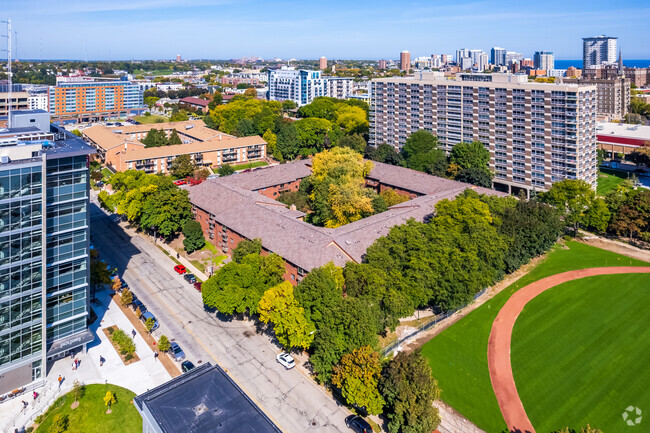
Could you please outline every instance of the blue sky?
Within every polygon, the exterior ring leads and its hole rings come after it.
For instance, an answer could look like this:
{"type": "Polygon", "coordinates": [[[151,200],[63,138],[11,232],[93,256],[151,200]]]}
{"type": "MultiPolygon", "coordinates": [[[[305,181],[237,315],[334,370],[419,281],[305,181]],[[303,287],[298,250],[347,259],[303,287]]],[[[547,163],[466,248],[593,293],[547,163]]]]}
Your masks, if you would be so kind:
{"type": "Polygon", "coordinates": [[[401,50],[408,50],[415,56],[454,52],[458,48],[489,50],[493,45],[524,53],[528,58],[537,50],[554,51],[557,59],[581,59],[581,37],[604,34],[618,37],[625,59],[650,59],[650,2],[635,0],[590,0],[498,1],[432,0],[428,1],[382,0],[259,1],[251,0],[0,0],[0,19],[12,18],[14,28],[18,33],[18,55],[23,58],[106,59],[172,59],[178,52],[185,58],[214,58],[223,59],[254,55],[266,58],[316,58],[397,59],[401,50]]]}

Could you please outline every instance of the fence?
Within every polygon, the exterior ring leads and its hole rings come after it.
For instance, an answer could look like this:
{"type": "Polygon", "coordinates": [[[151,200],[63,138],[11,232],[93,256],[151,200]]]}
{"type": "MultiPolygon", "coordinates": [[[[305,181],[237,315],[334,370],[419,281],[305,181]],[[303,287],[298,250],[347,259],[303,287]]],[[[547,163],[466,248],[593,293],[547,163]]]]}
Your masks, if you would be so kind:
{"type": "MultiPolygon", "coordinates": [[[[443,320],[454,314],[458,311],[466,307],[469,303],[460,308],[442,313],[435,316],[433,320],[425,324],[419,326],[412,332],[406,336],[399,339],[393,342],[381,350],[381,355],[385,356],[403,343],[419,334],[420,333],[427,330],[431,328],[443,320]]],[[[485,294],[489,288],[488,287],[477,293],[473,298],[472,302],[485,294]]]]}

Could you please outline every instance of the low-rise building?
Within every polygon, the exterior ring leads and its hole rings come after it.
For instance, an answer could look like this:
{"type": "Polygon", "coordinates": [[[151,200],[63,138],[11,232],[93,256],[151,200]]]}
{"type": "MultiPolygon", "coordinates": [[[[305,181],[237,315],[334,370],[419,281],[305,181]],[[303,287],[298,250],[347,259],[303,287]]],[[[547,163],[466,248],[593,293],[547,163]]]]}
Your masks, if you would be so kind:
{"type": "Polygon", "coordinates": [[[150,173],[168,173],[173,161],[178,155],[190,154],[196,166],[203,167],[219,166],[223,164],[239,164],[263,159],[266,155],[266,142],[258,136],[244,137],[235,137],[206,127],[202,120],[144,125],[133,125],[110,128],[99,124],[81,131],[85,140],[97,149],[97,154],[101,161],[118,171],[133,169],[140,170],[150,173]],[[142,141],[153,128],[164,131],[168,138],[175,129],[183,144],[146,148],[142,141]]]}
{"type": "Polygon", "coordinates": [[[200,185],[189,187],[190,199],[195,218],[201,225],[206,240],[212,243],[223,253],[229,255],[241,240],[261,239],[264,253],[278,253],[285,261],[285,279],[295,285],[310,271],[331,261],[342,267],[348,261],[361,262],[368,247],[378,238],[386,235],[393,226],[405,223],[410,217],[422,222],[435,211],[435,205],[442,199],[452,199],[468,188],[484,194],[506,195],[495,191],[425,174],[414,170],[376,162],[366,179],[366,186],[379,192],[390,189],[409,197],[409,201],[394,206],[383,212],[334,229],[315,226],[303,221],[305,214],[275,200],[282,192],[297,191],[301,180],[311,175],[310,160],[301,160],[226,177],[208,180],[200,185]]]}
{"type": "Polygon", "coordinates": [[[644,87],[650,82],[649,77],[650,68],[625,68],[625,77],[633,84],[637,87],[644,87]]]}
{"type": "Polygon", "coordinates": [[[611,158],[619,154],[627,155],[640,148],[650,148],[650,126],[640,125],[633,125],[621,123],[607,122],[603,122],[597,124],[597,138],[598,148],[602,150],[606,153],[607,157],[611,158]]]}
{"type": "Polygon", "coordinates": [[[193,110],[199,110],[204,113],[208,113],[208,106],[210,101],[203,99],[195,97],[186,97],[179,100],[179,105],[183,106],[187,106],[193,110]]]}
{"type": "Polygon", "coordinates": [[[211,433],[234,432],[281,433],[281,431],[273,422],[228,375],[220,366],[213,366],[209,363],[205,363],[169,381],[134,398],[133,403],[143,419],[143,433],[211,433]]]}

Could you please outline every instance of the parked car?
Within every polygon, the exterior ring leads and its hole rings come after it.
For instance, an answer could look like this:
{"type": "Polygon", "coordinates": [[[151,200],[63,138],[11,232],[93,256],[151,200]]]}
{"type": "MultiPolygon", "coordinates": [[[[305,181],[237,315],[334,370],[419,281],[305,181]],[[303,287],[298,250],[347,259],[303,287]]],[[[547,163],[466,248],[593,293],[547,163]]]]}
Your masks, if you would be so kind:
{"type": "Polygon", "coordinates": [[[132,302],[132,306],[135,312],[138,309],[140,309],[140,312],[143,314],[147,312],[148,311],[146,307],[140,300],[137,299],[132,302]]]}
{"type": "Polygon", "coordinates": [[[183,361],[181,364],[181,369],[183,373],[189,372],[191,370],[195,368],[194,364],[192,362],[188,361],[183,361]]]}
{"type": "Polygon", "coordinates": [[[154,322],[154,324],[151,330],[152,331],[156,330],[159,326],[159,323],[155,317],[151,312],[147,311],[141,314],[140,318],[144,324],[147,320],[151,318],[154,322]]]}
{"type": "Polygon", "coordinates": [[[276,361],[278,362],[286,368],[284,369],[290,369],[294,367],[295,366],[295,362],[294,358],[288,353],[284,352],[279,354],[276,357],[276,361]]]}
{"type": "Polygon", "coordinates": [[[186,269],[184,265],[176,265],[174,268],[174,269],[177,273],[181,275],[186,273],[186,269]]]}
{"type": "Polygon", "coordinates": [[[346,426],[358,433],[372,433],[373,431],[371,425],[361,417],[356,415],[349,415],[345,420],[346,426]]]}
{"type": "Polygon", "coordinates": [[[176,342],[171,342],[169,351],[172,355],[175,361],[179,362],[185,359],[185,354],[181,348],[176,342]]]}
{"type": "Polygon", "coordinates": [[[202,282],[196,282],[193,284],[195,289],[200,292],[202,291],[202,282]]]}
{"type": "Polygon", "coordinates": [[[184,279],[191,284],[193,284],[196,282],[196,278],[193,274],[189,273],[187,273],[184,275],[184,279]]]}

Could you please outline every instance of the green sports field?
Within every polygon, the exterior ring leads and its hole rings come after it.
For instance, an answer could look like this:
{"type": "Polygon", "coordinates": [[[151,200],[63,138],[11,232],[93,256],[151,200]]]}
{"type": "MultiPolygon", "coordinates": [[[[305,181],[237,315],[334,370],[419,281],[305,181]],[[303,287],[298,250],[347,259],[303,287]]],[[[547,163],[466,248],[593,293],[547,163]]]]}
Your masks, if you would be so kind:
{"type": "Polygon", "coordinates": [[[513,331],[512,356],[513,371],[519,394],[530,420],[538,432],[550,432],[566,426],[577,428],[588,423],[606,432],[622,432],[628,429],[622,418],[623,411],[630,405],[650,411],[650,371],[647,367],[650,352],[650,274],[627,274],[591,277],[562,284],[548,290],[531,301],[518,318],[513,331]]]}
{"type": "MultiPolygon", "coordinates": [[[[536,280],[564,271],[604,266],[647,266],[647,263],[629,258],[573,241],[568,241],[566,248],[558,245],[550,252],[545,260],[513,284],[429,342],[423,348],[423,354],[429,359],[434,375],[438,380],[442,391],[441,398],[481,428],[490,433],[500,433],[506,428],[491,386],[487,364],[487,344],[492,324],[499,310],[511,295],[520,288],[536,280]]],[[[574,341],[575,346],[583,343],[574,341]]]]}

